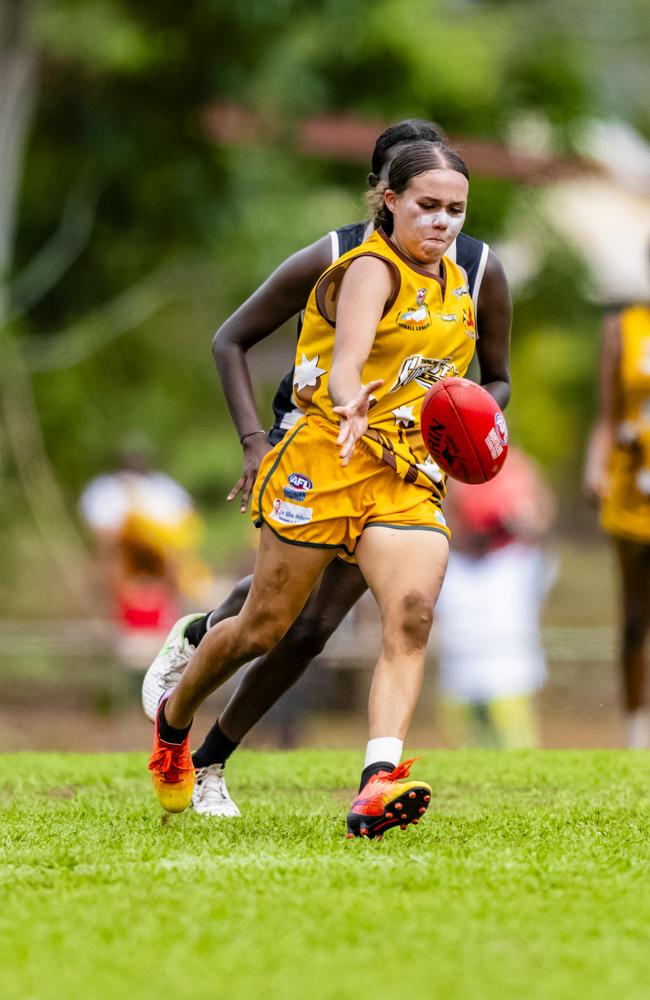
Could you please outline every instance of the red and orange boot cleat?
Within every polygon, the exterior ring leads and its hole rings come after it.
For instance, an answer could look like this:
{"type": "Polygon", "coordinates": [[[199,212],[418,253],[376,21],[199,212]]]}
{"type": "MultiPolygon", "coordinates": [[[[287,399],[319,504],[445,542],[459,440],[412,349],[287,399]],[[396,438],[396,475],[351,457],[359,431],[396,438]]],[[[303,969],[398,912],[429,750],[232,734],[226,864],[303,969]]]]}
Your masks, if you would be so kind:
{"type": "Polygon", "coordinates": [[[190,753],[189,732],[180,744],[167,742],[161,739],[159,729],[159,718],[164,699],[159,706],[156,718],[153,746],[148,766],[151,773],[155,791],[162,808],[171,813],[178,813],[183,811],[190,805],[195,782],[195,771],[190,753]]]}
{"type": "Polygon", "coordinates": [[[408,824],[417,824],[426,811],[431,798],[432,790],[428,784],[418,781],[400,781],[409,776],[411,767],[415,758],[399,765],[391,772],[382,771],[372,776],[354,799],[347,820],[347,837],[381,838],[386,831],[396,825],[405,830],[408,824]]]}

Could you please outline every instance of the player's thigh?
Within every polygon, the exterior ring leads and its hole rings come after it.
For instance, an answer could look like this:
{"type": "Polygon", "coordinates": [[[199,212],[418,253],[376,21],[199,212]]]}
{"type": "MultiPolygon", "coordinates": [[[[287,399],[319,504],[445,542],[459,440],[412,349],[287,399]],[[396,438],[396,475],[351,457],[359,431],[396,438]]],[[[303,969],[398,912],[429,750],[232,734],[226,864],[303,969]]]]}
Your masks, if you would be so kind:
{"type": "Polygon", "coordinates": [[[432,612],[443,582],[447,564],[449,547],[446,534],[437,531],[416,528],[404,529],[382,526],[372,526],[365,529],[357,546],[356,555],[363,574],[378,603],[384,622],[411,616],[417,617],[420,612],[425,615],[432,612]]]}
{"type": "Polygon", "coordinates": [[[334,556],[333,550],[328,549],[290,544],[279,539],[267,526],[263,524],[253,578],[250,590],[241,612],[242,625],[256,626],[263,622],[271,628],[274,624],[280,635],[284,633],[301,611],[319,577],[334,556]]]}

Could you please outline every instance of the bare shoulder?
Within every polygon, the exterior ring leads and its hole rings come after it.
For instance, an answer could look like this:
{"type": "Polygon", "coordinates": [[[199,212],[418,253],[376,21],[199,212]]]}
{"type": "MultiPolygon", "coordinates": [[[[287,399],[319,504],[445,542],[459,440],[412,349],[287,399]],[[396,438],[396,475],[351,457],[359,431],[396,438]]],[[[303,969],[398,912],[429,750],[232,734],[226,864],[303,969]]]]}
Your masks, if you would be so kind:
{"type": "Polygon", "coordinates": [[[289,277],[293,281],[303,285],[313,286],[318,278],[332,263],[332,245],[329,233],[311,244],[297,251],[284,261],[275,272],[282,271],[285,278],[289,277]]]}
{"type": "Polygon", "coordinates": [[[347,281],[353,280],[360,282],[367,280],[375,282],[392,284],[392,278],[395,267],[392,262],[378,255],[368,253],[356,257],[347,265],[346,276],[347,281]]]}
{"type": "Polygon", "coordinates": [[[509,289],[507,277],[503,266],[498,257],[491,248],[488,253],[485,269],[481,286],[481,294],[484,291],[489,294],[509,294],[509,289]]]}

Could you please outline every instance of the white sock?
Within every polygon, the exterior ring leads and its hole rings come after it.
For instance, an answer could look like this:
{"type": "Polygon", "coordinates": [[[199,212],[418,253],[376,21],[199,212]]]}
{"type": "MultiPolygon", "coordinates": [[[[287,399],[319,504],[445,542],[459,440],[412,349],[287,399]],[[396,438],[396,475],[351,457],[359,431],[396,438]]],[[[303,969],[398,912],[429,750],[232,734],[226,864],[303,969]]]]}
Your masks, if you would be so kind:
{"type": "Polygon", "coordinates": [[[627,713],[625,720],[626,728],[627,747],[630,749],[644,749],[648,747],[650,735],[650,715],[646,709],[637,709],[627,713]]]}
{"type": "Polygon", "coordinates": [[[383,737],[369,740],[367,744],[364,766],[364,768],[374,763],[381,762],[389,762],[396,766],[399,764],[403,747],[403,741],[394,737],[383,737]]]}

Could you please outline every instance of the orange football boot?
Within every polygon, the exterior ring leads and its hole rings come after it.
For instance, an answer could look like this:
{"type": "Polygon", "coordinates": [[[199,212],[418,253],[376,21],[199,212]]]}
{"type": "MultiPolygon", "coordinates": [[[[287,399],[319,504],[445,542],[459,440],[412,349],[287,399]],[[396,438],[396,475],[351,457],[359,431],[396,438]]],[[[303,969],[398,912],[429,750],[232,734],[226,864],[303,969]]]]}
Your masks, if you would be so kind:
{"type": "Polygon", "coordinates": [[[367,783],[354,799],[347,820],[347,838],[358,837],[381,838],[386,831],[396,825],[405,830],[408,824],[417,824],[425,812],[431,799],[432,789],[428,784],[418,781],[400,781],[409,776],[411,767],[417,758],[403,762],[391,772],[382,771],[371,776],[367,783]]]}
{"type": "Polygon", "coordinates": [[[160,804],[167,812],[174,813],[182,812],[190,805],[195,782],[195,771],[190,753],[189,732],[181,744],[164,742],[161,738],[159,731],[159,717],[163,702],[162,700],[156,716],[153,746],[148,766],[151,772],[153,784],[160,804]]]}

